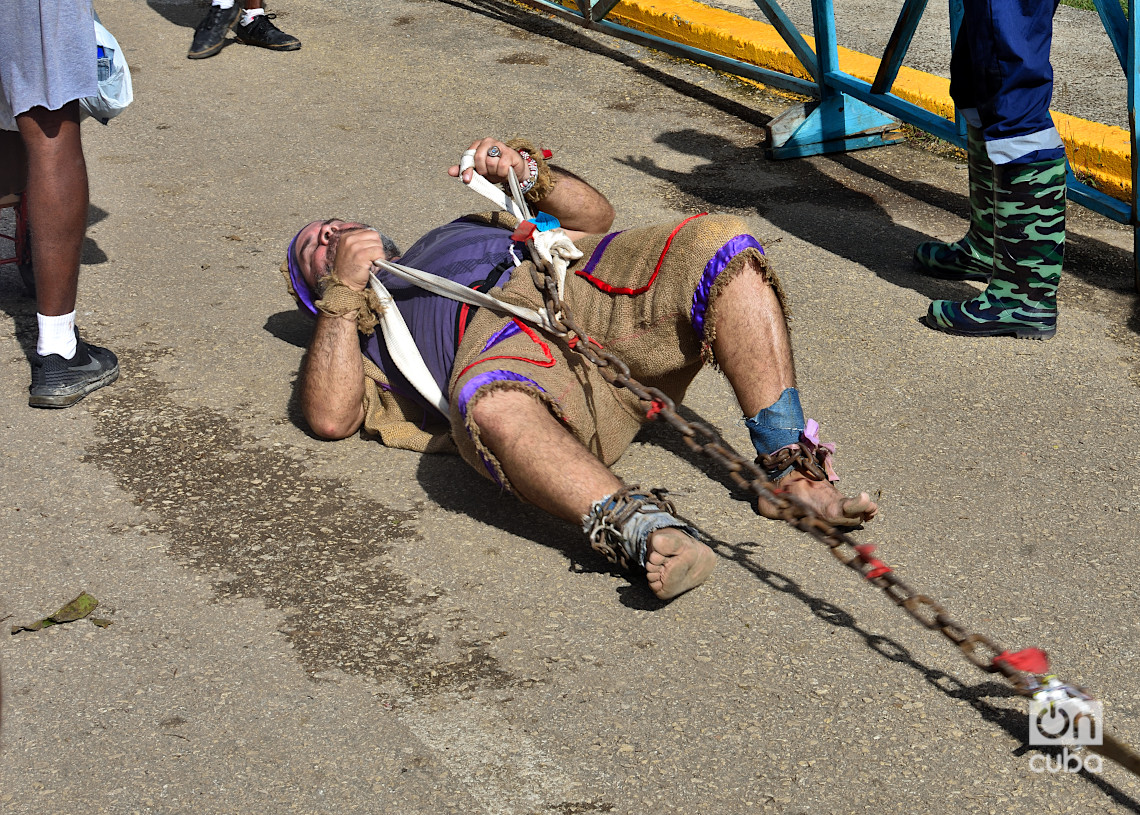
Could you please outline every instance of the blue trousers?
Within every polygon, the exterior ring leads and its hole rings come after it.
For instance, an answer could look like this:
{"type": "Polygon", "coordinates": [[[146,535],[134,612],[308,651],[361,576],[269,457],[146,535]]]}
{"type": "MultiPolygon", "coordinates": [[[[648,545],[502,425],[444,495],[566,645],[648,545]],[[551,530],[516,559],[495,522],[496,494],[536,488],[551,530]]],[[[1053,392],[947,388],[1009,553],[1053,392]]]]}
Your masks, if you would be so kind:
{"type": "Polygon", "coordinates": [[[1053,20],[1059,0],[964,0],[964,18],[952,53],[950,93],[958,109],[970,124],[980,129],[991,161],[996,164],[1021,164],[1064,157],[1064,148],[1049,113],[1053,84],[1050,56],[1053,20]]]}

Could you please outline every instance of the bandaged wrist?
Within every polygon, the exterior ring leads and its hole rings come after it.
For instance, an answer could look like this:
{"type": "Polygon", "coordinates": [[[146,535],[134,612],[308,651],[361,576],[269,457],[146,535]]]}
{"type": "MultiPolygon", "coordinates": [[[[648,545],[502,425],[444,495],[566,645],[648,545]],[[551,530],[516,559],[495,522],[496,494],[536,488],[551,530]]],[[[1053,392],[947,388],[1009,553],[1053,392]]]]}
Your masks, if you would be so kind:
{"type": "Polygon", "coordinates": [[[383,308],[375,293],[370,289],[358,291],[349,287],[333,274],[320,281],[321,299],[314,304],[320,313],[334,317],[340,317],[356,311],[356,328],[366,336],[370,336],[374,331],[383,308]]]}
{"type": "Polygon", "coordinates": [[[528,140],[517,138],[506,142],[507,146],[519,153],[527,163],[530,176],[527,181],[520,184],[527,201],[532,204],[536,204],[548,195],[553,189],[556,181],[545,159],[544,152],[528,140]]]}

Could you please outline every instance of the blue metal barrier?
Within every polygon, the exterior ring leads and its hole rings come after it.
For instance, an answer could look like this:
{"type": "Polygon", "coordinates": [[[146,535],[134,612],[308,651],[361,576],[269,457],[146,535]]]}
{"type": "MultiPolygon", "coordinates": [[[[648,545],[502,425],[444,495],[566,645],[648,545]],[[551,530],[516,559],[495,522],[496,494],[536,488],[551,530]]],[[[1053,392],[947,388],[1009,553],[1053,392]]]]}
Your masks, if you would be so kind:
{"type": "MultiPolygon", "coordinates": [[[[963,148],[966,141],[964,120],[949,121],[890,92],[928,0],[905,0],[872,84],[856,78],[839,69],[833,0],[812,0],[815,51],[774,0],[754,0],[813,80],[791,76],[648,34],[605,19],[619,0],[576,0],[577,13],[551,0],[521,0],[558,17],[780,89],[811,97],[812,101],[789,108],[768,125],[770,155],[782,159],[880,146],[900,141],[899,122],[904,122],[963,148]]],[[[1134,13],[1136,0],[1129,0],[1127,17],[1116,0],[1092,0],[1127,79],[1127,102],[1130,126],[1132,189],[1130,202],[1118,200],[1078,180],[1070,168],[1067,173],[1069,200],[1133,228],[1135,286],[1140,291],[1140,221],[1137,217],[1140,174],[1135,113],[1138,93],[1136,46],[1140,39],[1140,22],[1134,13]]],[[[963,14],[962,0],[949,0],[952,42],[956,40],[963,14]]]]}

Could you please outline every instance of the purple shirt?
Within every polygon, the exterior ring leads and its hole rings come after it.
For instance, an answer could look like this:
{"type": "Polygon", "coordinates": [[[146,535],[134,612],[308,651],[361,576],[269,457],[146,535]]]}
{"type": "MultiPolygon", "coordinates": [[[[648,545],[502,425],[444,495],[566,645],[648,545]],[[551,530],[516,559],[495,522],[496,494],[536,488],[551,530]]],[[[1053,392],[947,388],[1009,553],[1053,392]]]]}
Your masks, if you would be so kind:
{"type": "MultiPolygon", "coordinates": [[[[509,250],[513,243],[511,233],[505,229],[459,219],[427,233],[399,259],[400,264],[447,278],[479,291],[486,291],[505,282],[514,266],[509,250]]],[[[380,272],[378,276],[395,301],[429,370],[442,392],[446,392],[461,333],[476,309],[439,295],[433,294],[388,273],[380,272]]],[[[398,369],[390,356],[379,328],[372,336],[362,339],[362,352],[384,372],[393,392],[408,398],[438,414],[438,410],[424,400],[398,369]]],[[[525,245],[516,244],[516,254],[525,258],[525,245]]]]}

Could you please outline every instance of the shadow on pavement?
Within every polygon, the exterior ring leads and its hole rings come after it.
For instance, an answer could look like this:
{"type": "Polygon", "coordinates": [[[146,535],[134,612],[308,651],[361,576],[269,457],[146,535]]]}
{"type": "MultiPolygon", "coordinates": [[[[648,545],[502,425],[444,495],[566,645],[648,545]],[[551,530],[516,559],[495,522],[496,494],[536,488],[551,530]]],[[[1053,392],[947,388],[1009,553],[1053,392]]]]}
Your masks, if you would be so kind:
{"type": "MultiPolygon", "coordinates": [[[[25,354],[29,356],[35,351],[38,333],[36,300],[24,290],[16,264],[0,265],[0,311],[12,319],[14,326],[13,333],[25,354]]],[[[80,272],[81,278],[86,274],[82,267],[102,264],[108,262],[108,257],[94,239],[86,235],[81,246],[80,272]]],[[[88,225],[96,224],[108,217],[109,213],[98,206],[88,205],[88,225]]],[[[11,214],[6,213],[4,223],[0,225],[0,231],[10,235],[14,230],[11,214]]],[[[9,243],[5,241],[3,252],[8,252],[9,243]]]]}
{"type": "Polygon", "coordinates": [[[293,309],[272,314],[268,317],[263,329],[278,339],[301,349],[307,349],[315,324],[314,319],[299,309],[293,309]]]}
{"type": "Polygon", "coordinates": [[[208,2],[159,2],[159,0],[147,0],[147,5],[154,11],[169,22],[175,25],[192,29],[196,28],[208,9],[208,2]]]}
{"type": "Polygon", "coordinates": [[[630,584],[618,590],[622,605],[640,610],[655,609],[665,606],[648,589],[642,577],[625,571],[608,563],[603,557],[590,549],[580,530],[519,499],[473,471],[469,465],[456,455],[423,455],[418,463],[417,479],[431,501],[441,508],[467,517],[500,530],[516,538],[533,542],[559,552],[567,560],[567,571],[582,574],[608,574],[631,580],[630,584]]]}
{"type": "MultiPolygon", "coordinates": [[[[762,126],[771,120],[770,116],[753,108],[715,93],[704,87],[663,72],[643,63],[635,56],[591,39],[581,33],[582,29],[574,25],[546,17],[541,13],[497,0],[441,0],[446,4],[474,14],[478,14],[535,34],[553,39],[563,45],[605,57],[632,70],[655,83],[750,124],[762,126]]],[[[635,102],[629,109],[636,109],[635,102]]]]}
{"type": "MultiPolygon", "coordinates": [[[[647,157],[628,156],[623,162],[679,189],[685,198],[678,208],[689,213],[708,210],[761,215],[785,232],[860,265],[890,283],[913,290],[930,299],[965,299],[974,297],[978,289],[959,283],[928,278],[914,271],[910,261],[914,246],[935,237],[899,224],[869,195],[849,188],[804,161],[773,161],[765,158],[762,144],[744,150],[720,137],[689,129],[667,134],[658,141],[678,151],[710,160],[690,173],[671,172],[647,157]]],[[[449,4],[541,36],[556,38],[561,44],[610,59],[667,88],[749,124],[762,128],[773,117],[698,85],[648,66],[633,55],[584,36],[578,26],[495,0],[443,0],[449,4]]],[[[1134,287],[1132,253],[1095,239],[1071,233],[1066,250],[1065,274],[1103,291],[1131,295],[1134,287]]],[[[952,194],[926,183],[899,179],[857,158],[858,153],[831,155],[827,160],[905,195],[962,217],[964,233],[968,211],[967,190],[952,194]]],[[[1089,306],[1134,335],[1140,335],[1140,298],[1122,307],[1089,306]]],[[[1090,305],[1063,282],[1061,292],[1062,312],[1067,301],[1090,305]]]]}
{"type": "MultiPolygon", "coordinates": [[[[752,550],[760,548],[758,543],[727,544],[713,540],[706,540],[719,556],[737,564],[771,589],[789,595],[807,607],[813,615],[832,626],[850,631],[862,639],[865,646],[888,660],[902,665],[918,673],[935,690],[954,700],[964,701],[986,721],[999,727],[1020,744],[1013,752],[1017,757],[1036,750],[1051,756],[1059,755],[1061,751],[1032,747],[1026,742],[1027,714],[1025,710],[998,706],[987,700],[1017,698],[1018,694],[1011,686],[995,681],[988,681],[975,685],[967,685],[953,675],[921,663],[902,645],[893,639],[867,631],[850,613],[828,601],[810,594],[801,586],[783,574],[763,567],[751,557],[752,550]]],[[[1140,812],[1140,803],[1098,774],[1083,768],[1078,773],[1079,777],[1095,786],[1114,803],[1135,812],[1140,812]]]]}

